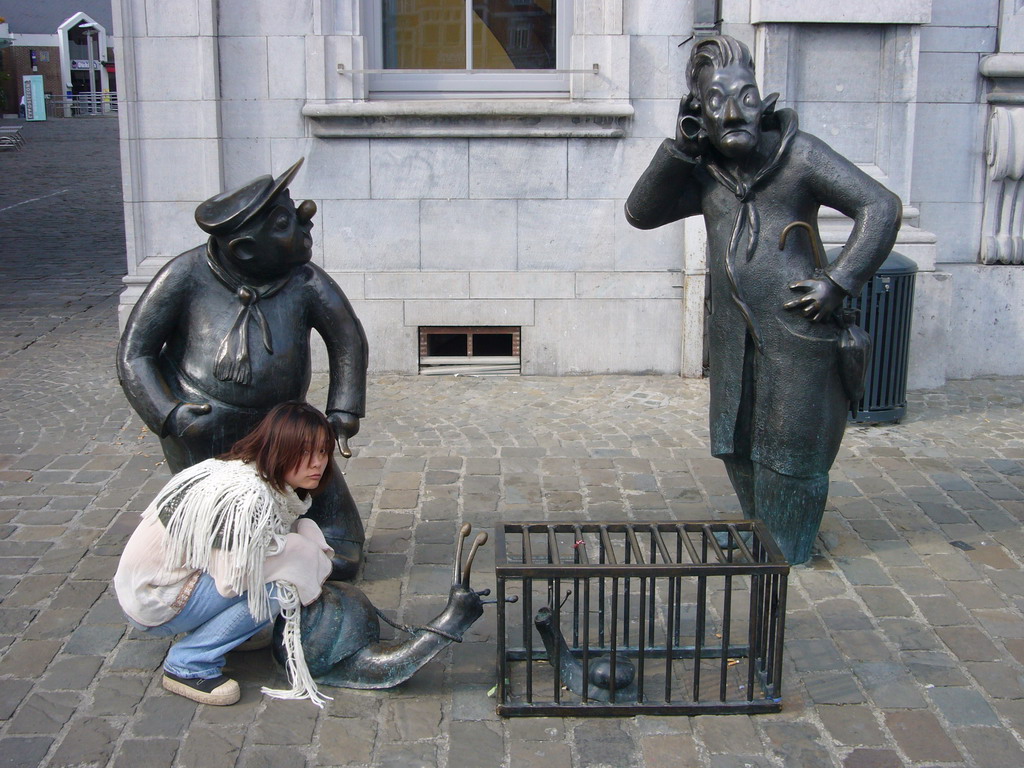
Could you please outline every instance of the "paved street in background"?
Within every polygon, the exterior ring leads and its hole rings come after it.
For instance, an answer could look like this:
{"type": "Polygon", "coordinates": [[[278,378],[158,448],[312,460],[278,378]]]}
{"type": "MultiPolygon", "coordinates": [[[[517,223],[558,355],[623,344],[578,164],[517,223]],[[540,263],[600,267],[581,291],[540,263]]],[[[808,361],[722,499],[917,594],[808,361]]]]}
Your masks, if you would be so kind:
{"type": "MultiPolygon", "coordinates": [[[[159,671],[168,643],[127,629],[109,584],[122,548],[146,505],[169,476],[156,441],[127,405],[116,382],[117,303],[125,262],[116,120],[99,118],[24,124],[25,150],[0,152],[0,755],[0,766],[115,766],[127,768],[261,766],[665,768],[964,766],[983,768],[1024,765],[1024,380],[980,380],[912,394],[903,425],[851,428],[832,474],[832,493],[813,560],[790,573],[781,713],[751,716],[502,719],[494,714],[495,619],[493,605],[461,644],[447,650],[403,688],[377,694],[334,689],[328,707],[266,699],[258,688],[284,682],[267,651],[232,654],[227,672],[242,682],[242,701],[228,708],[201,706],[161,690],[159,671]]],[[[406,623],[422,622],[441,610],[447,595],[454,534],[462,521],[492,532],[498,520],[695,520],[737,516],[737,506],[721,463],[708,457],[706,383],[653,376],[470,378],[375,376],[369,382],[368,413],[344,470],[368,526],[368,560],[360,585],[375,603],[406,623]]],[[[493,542],[477,558],[475,586],[493,586],[493,542]]],[[[318,376],[310,400],[323,407],[326,381],[318,376]]]]}

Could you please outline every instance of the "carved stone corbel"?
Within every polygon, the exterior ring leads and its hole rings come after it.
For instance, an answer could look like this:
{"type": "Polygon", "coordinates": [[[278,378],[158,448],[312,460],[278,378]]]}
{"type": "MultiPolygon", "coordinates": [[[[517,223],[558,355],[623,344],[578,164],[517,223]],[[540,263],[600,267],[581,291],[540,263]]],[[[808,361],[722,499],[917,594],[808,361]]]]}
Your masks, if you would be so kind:
{"type": "Polygon", "coordinates": [[[987,168],[980,259],[984,264],[1024,264],[1024,218],[1022,188],[1024,176],[1024,106],[994,106],[990,114],[986,147],[987,168]]]}

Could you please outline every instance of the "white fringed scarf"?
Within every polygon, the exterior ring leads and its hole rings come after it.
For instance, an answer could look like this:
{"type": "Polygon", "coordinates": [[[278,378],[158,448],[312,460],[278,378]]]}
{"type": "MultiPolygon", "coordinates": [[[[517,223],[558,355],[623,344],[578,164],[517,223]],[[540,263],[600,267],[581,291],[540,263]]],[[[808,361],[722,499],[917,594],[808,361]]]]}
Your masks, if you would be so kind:
{"type": "MultiPolygon", "coordinates": [[[[166,530],[169,540],[165,565],[169,568],[188,567],[208,572],[215,548],[226,556],[228,585],[238,594],[246,593],[248,609],[256,621],[268,621],[271,617],[269,596],[264,587],[264,560],[284,549],[286,536],[294,520],[307,510],[310,502],[300,500],[295,493],[279,493],[260,477],[255,466],[243,462],[210,459],[183,470],[173,477],[142,516],[158,515],[166,530]]],[[[297,699],[308,698],[320,708],[328,698],[320,693],[307,667],[301,643],[300,619],[301,603],[297,590],[289,581],[274,581],[274,593],[285,621],[284,642],[287,657],[286,670],[291,686],[288,690],[262,688],[263,693],[274,698],[297,699]]]]}

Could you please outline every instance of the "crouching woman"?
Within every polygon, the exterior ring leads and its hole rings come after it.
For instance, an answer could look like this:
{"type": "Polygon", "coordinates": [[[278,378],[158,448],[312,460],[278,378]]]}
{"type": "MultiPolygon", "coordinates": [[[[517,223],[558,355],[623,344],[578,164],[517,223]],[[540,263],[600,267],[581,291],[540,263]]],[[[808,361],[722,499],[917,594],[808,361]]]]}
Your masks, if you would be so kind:
{"type": "Polygon", "coordinates": [[[172,644],[164,663],[162,685],[167,690],[204,704],[230,705],[241,696],[237,682],[222,674],[226,654],[266,627],[278,613],[284,614],[289,690],[262,689],[265,694],[280,698],[309,698],[322,707],[323,699],[309,674],[302,652],[299,627],[300,608],[319,598],[322,584],[331,572],[331,550],[317,524],[302,516],[312,502],[308,495],[325,485],[332,468],[333,432],[327,418],[306,403],[290,402],[274,407],[251,434],[236,443],[226,455],[201,462],[175,475],[142,515],[142,521],[126,545],[113,581],[118,599],[132,626],[154,636],[185,635],[172,644]]]}

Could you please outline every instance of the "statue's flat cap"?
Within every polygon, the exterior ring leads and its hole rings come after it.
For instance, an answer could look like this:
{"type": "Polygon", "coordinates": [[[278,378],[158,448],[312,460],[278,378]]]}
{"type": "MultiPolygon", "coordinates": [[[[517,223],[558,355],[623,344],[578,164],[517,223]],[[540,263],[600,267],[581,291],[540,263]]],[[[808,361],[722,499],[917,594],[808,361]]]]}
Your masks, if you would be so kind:
{"type": "Polygon", "coordinates": [[[297,162],[275,179],[269,175],[259,177],[234,190],[223,192],[203,202],[196,208],[195,219],[199,227],[211,235],[222,236],[235,232],[260,213],[288,186],[303,163],[304,158],[300,158],[297,162]]]}

